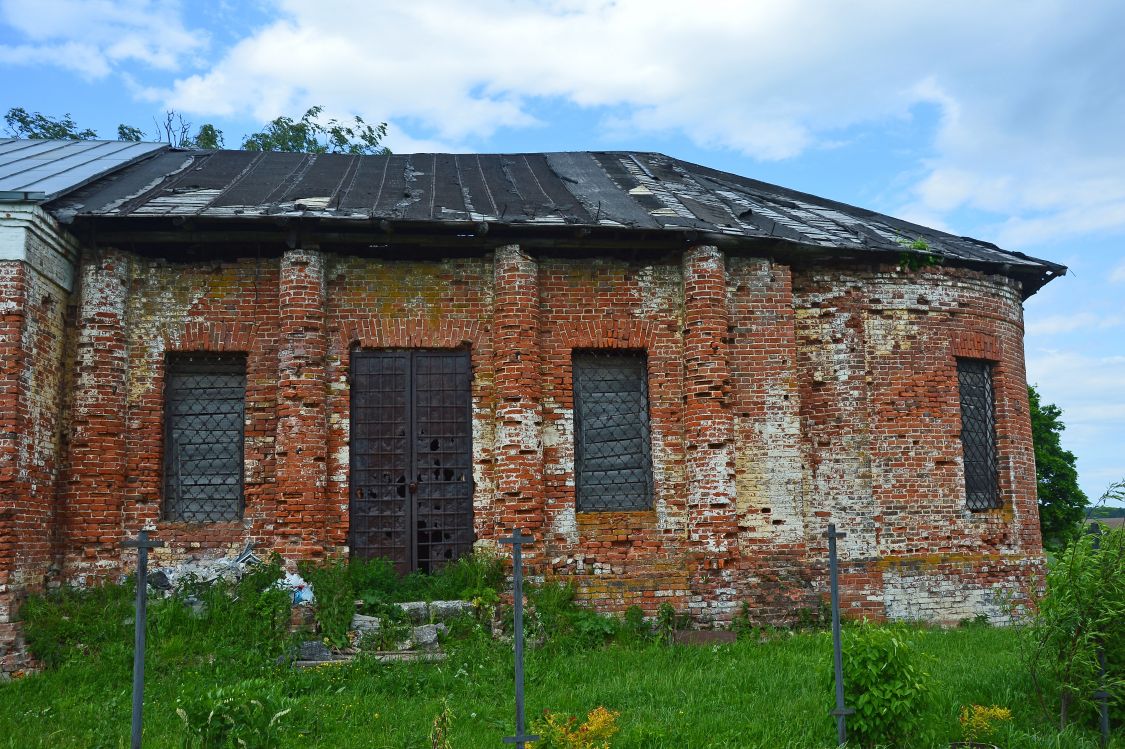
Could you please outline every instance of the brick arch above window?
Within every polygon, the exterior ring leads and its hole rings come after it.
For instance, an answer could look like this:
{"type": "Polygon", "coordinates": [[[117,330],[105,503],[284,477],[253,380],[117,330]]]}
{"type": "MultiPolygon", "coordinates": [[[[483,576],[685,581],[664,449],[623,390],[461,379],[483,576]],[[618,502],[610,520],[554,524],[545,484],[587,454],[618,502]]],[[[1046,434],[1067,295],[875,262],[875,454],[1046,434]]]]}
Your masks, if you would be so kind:
{"type": "Polygon", "coordinates": [[[180,336],[166,343],[165,352],[183,352],[204,351],[227,352],[249,352],[255,349],[259,331],[261,327],[260,323],[243,323],[200,321],[193,321],[186,324],[180,336]]]}
{"type": "Polygon", "coordinates": [[[987,360],[998,363],[1004,362],[1004,348],[997,336],[979,331],[966,330],[954,332],[950,340],[951,356],[958,358],[987,360]]]}
{"type": "Polygon", "coordinates": [[[573,349],[650,349],[655,343],[658,337],[658,325],[650,321],[642,320],[605,320],[601,321],[587,321],[559,324],[554,336],[563,346],[573,349]]]}
{"type": "Polygon", "coordinates": [[[433,321],[420,318],[407,319],[401,318],[371,318],[359,320],[346,320],[340,326],[336,339],[336,348],[339,353],[346,352],[357,346],[361,348],[455,348],[466,345],[477,348],[484,337],[484,325],[477,321],[443,320],[433,321]]]}

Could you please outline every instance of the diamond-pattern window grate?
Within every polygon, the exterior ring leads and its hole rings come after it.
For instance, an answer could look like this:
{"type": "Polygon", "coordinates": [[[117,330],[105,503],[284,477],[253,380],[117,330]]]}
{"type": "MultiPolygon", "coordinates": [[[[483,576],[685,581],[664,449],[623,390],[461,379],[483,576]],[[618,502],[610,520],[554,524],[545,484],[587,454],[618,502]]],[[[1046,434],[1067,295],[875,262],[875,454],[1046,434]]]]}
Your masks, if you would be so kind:
{"type": "Polygon", "coordinates": [[[473,519],[471,365],[468,350],[421,350],[357,351],[352,353],[351,428],[351,550],[359,558],[385,557],[392,560],[403,574],[418,570],[430,573],[472,551],[474,536],[473,519]]]}
{"type": "Polygon", "coordinates": [[[962,426],[961,437],[962,442],[967,504],[970,510],[979,511],[996,508],[1001,505],[998,485],[996,440],[992,369],[991,362],[971,359],[957,359],[962,426]]]}
{"type": "Polygon", "coordinates": [[[246,359],[244,354],[170,353],[166,359],[165,399],[164,515],[167,520],[191,522],[212,522],[238,520],[242,515],[243,503],[244,423],[246,380],[246,359]]]}
{"type": "Polygon", "coordinates": [[[575,351],[572,358],[573,370],[576,504],[578,512],[648,510],[652,505],[652,470],[647,379],[647,361],[643,352],[619,351],[575,351]]]}

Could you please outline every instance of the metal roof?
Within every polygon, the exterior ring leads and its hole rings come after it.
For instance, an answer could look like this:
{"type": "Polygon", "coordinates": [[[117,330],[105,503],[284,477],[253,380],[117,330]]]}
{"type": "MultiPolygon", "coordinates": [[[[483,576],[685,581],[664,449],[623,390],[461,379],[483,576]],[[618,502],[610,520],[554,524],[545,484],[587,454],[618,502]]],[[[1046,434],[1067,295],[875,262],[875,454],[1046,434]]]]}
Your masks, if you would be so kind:
{"type": "Polygon", "coordinates": [[[451,232],[460,238],[492,229],[527,237],[569,231],[571,236],[620,234],[673,237],[675,233],[745,244],[813,248],[828,254],[865,252],[930,254],[943,260],[992,265],[1021,278],[1029,294],[1066,268],[970,238],[955,236],[866,210],[657,154],[634,152],[573,152],[502,154],[399,154],[384,156],[228,151],[199,152],[169,151],[55,202],[50,209],[61,219],[117,227],[172,226],[208,226],[272,228],[294,219],[329,232],[381,226],[385,231],[451,232]]]}
{"type": "Polygon", "coordinates": [[[46,201],[60,196],[115,170],[167,148],[165,144],[155,143],[88,140],[37,140],[2,138],[0,142],[0,200],[19,200],[46,201]]]}

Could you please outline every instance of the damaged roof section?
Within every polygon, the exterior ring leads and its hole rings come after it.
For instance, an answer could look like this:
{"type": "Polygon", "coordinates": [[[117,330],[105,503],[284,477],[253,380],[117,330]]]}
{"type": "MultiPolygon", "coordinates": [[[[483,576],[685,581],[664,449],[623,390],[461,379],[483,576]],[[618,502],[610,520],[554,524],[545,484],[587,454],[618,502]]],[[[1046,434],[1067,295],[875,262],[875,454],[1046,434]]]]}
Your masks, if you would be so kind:
{"type": "Polygon", "coordinates": [[[653,153],[623,152],[581,152],[509,154],[423,154],[368,156],[230,151],[202,152],[169,151],[55,202],[51,209],[61,220],[154,219],[162,218],[216,220],[234,226],[265,217],[318,219],[320,229],[374,222],[383,225],[441,228],[493,226],[532,231],[574,227],[700,234],[753,244],[768,242],[831,250],[913,253],[949,260],[996,265],[1021,277],[1032,292],[1065,268],[974,239],[954,236],[869,211],[653,153]]]}
{"type": "Polygon", "coordinates": [[[166,145],[158,143],[87,140],[39,140],[0,138],[0,200],[47,201],[56,198],[112,172],[146,158],[159,151],[167,149],[166,145]]]}

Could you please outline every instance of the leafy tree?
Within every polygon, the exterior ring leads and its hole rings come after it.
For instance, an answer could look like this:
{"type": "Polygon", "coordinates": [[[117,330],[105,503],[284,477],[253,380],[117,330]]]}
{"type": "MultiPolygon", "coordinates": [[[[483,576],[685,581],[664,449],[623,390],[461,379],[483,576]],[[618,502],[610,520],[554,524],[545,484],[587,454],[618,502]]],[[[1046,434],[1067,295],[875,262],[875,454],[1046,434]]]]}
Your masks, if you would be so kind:
{"type": "Polygon", "coordinates": [[[313,106],[298,120],[285,116],[278,117],[267,124],[262,131],[250,134],[242,142],[242,149],[252,151],[271,151],[317,153],[386,154],[390,151],[380,144],[386,133],[386,122],[372,126],[358,116],[353,117],[350,124],[331,119],[325,124],[319,120],[324,107],[313,106]]]}
{"type": "Polygon", "coordinates": [[[225,145],[224,140],[223,131],[218,129],[213,125],[209,123],[202,124],[193,140],[193,147],[198,149],[209,150],[215,150],[222,149],[225,145]]]}
{"type": "MultiPolygon", "coordinates": [[[[241,146],[243,150],[318,153],[379,154],[391,153],[381,143],[387,132],[386,122],[371,126],[360,115],[343,122],[333,119],[323,122],[319,119],[324,107],[313,106],[298,120],[284,116],[272,120],[262,130],[244,137],[241,146]]],[[[37,112],[31,113],[21,107],[13,107],[4,116],[9,136],[23,138],[88,140],[98,138],[97,132],[91,129],[79,129],[69,113],[57,119],[37,112]]],[[[162,140],[177,148],[216,150],[225,147],[224,132],[210,123],[203,123],[192,136],[192,123],[173,110],[168,110],[160,119],[154,118],[155,140],[162,140]]],[[[121,141],[142,141],[145,133],[139,128],[121,123],[117,128],[117,139],[121,141]]]]}
{"type": "Polygon", "coordinates": [[[143,140],[143,131],[139,128],[123,124],[119,124],[117,128],[118,138],[116,138],[120,141],[138,142],[143,140]]]}
{"type": "Polygon", "coordinates": [[[37,112],[29,112],[21,107],[13,107],[8,110],[4,117],[7,133],[13,137],[35,139],[88,140],[97,138],[97,132],[91,129],[79,129],[69,113],[60,118],[52,118],[37,112]]]}
{"type": "Polygon", "coordinates": [[[165,111],[163,122],[154,118],[158,139],[166,141],[169,145],[175,148],[214,150],[222,148],[224,144],[223,132],[210,123],[205,123],[201,125],[194,136],[191,135],[192,123],[173,110],[165,111]]]}
{"type": "Polygon", "coordinates": [[[1059,549],[1075,537],[1078,532],[1089,500],[1078,485],[1075,454],[1061,447],[1060,436],[1065,427],[1061,420],[1062,410],[1055,405],[1042,403],[1035,386],[1029,386],[1029,396],[1032,432],[1036,463],[1037,488],[1041,530],[1044,542],[1048,548],[1059,549]]]}

